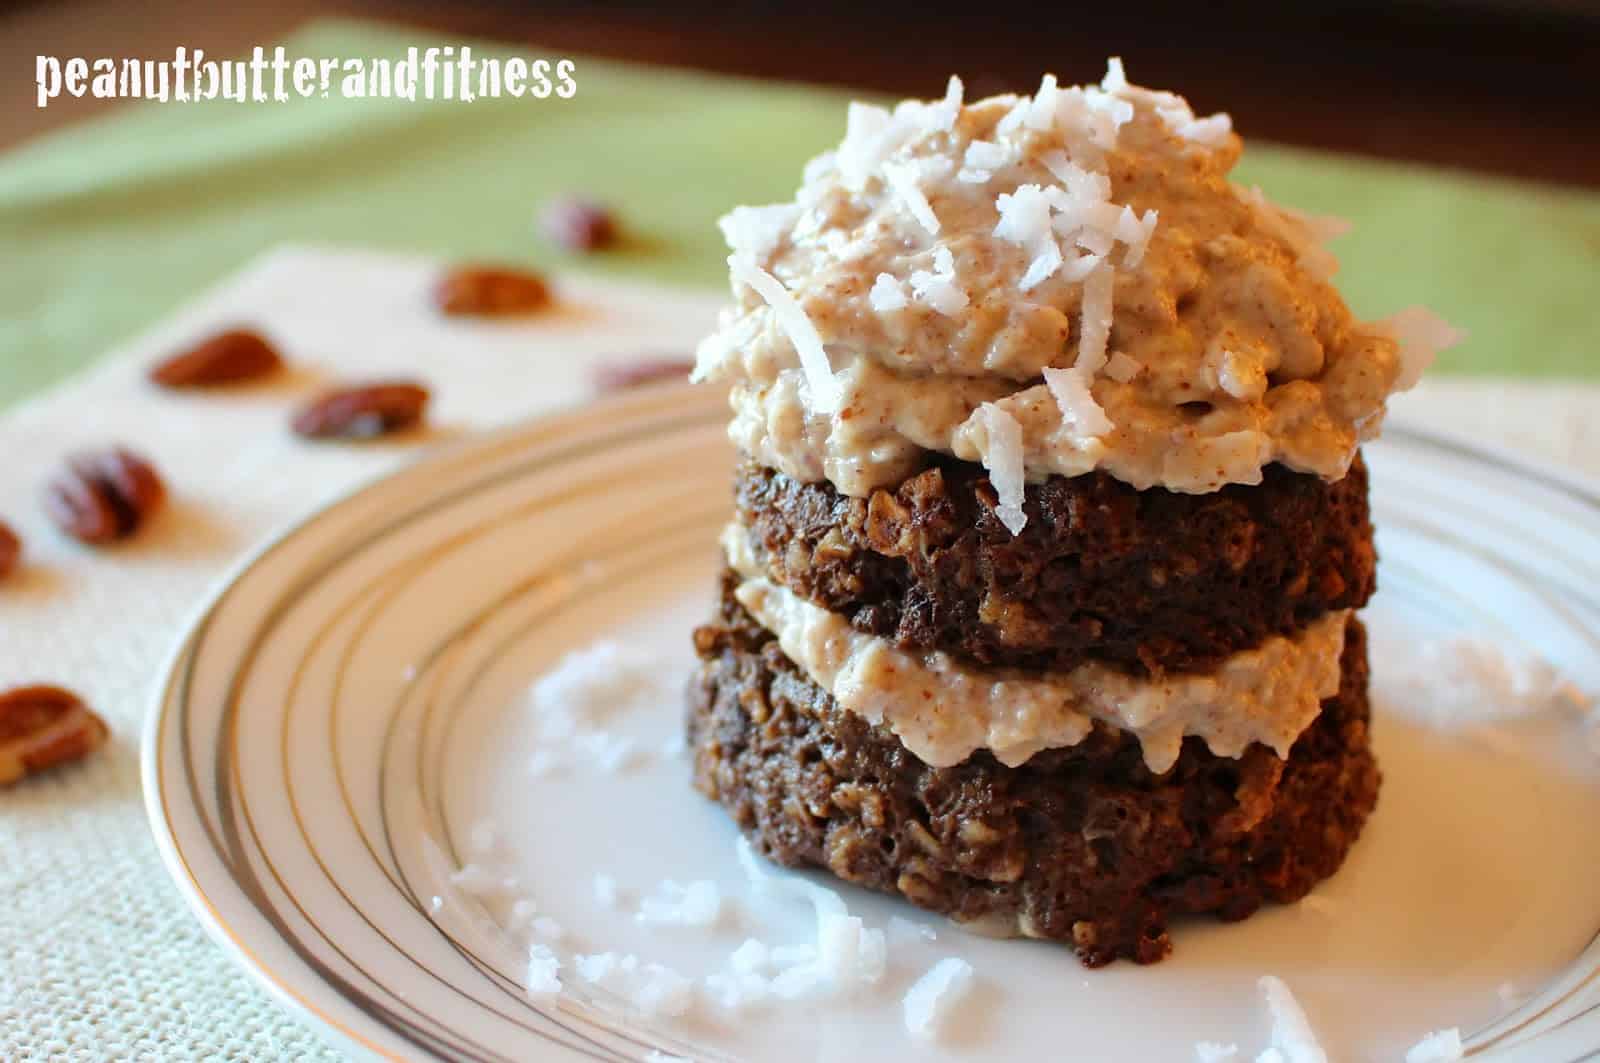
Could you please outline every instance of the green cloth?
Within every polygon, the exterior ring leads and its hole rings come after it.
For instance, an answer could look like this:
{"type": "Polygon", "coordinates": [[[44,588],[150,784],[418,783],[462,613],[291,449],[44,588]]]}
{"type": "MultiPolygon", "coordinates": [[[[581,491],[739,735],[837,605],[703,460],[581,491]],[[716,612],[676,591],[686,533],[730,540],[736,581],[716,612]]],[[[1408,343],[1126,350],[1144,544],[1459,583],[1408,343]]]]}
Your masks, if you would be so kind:
{"type": "MultiPolygon", "coordinates": [[[[0,404],[52,383],[147,326],[265,249],[287,241],[333,243],[520,261],[558,268],[575,263],[537,238],[532,219],[546,197],[573,191],[615,205],[635,238],[622,250],[581,260],[580,268],[689,285],[723,285],[725,251],[713,221],[731,205],[787,199],[807,158],[840,138],[847,96],[841,92],[579,58],[577,98],[415,102],[333,97],[278,103],[139,103],[66,128],[0,158],[0,404]]],[[[1440,369],[1599,377],[1600,195],[1259,145],[1250,148],[1238,178],[1262,185],[1276,201],[1353,220],[1355,232],[1337,242],[1343,290],[1362,316],[1379,316],[1420,301],[1471,332],[1470,341],[1443,357],[1440,369]]],[[[284,41],[291,56],[403,56],[406,46],[432,43],[421,34],[358,22],[324,21],[284,41]]],[[[484,44],[477,53],[553,57],[552,53],[484,44]]],[[[50,106],[72,108],[65,95],[50,106]]]]}

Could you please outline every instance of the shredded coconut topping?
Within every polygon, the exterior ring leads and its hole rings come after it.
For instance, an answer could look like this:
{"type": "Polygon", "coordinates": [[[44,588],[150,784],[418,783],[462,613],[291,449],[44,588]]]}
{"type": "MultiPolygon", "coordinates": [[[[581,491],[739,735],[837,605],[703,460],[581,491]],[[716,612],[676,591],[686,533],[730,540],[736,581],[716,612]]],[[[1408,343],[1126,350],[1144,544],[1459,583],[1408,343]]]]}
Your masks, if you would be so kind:
{"type": "Polygon", "coordinates": [[[773,275],[736,255],[729,258],[730,269],[734,278],[755,290],[773,310],[780,328],[784,331],[800,358],[810,387],[812,409],[818,413],[832,413],[838,409],[840,397],[839,386],[833,375],[825,349],[813,323],[786,288],[773,275]]]}
{"type": "Polygon", "coordinates": [[[1108,265],[1102,264],[1092,269],[1085,281],[1079,349],[1074,368],[1091,375],[1098,372],[1104,365],[1107,358],[1107,344],[1113,315],[1113,269],[1108,265]]]}
{"type": "Polygon", "coordinates": [[[1064,87],[1047,73],[1034,93],[968,102],[957,79],[939,100],[850,106],[844,141],[811,162],[793,203],[733,212],[725,222],[737,303],[697,351],[696,379],[731,383],[732,441],[756,460],[804,481],[828,480],[859,498],[924,466],[928,450],[967,458],[975,411],[990,402],[1018,416],[1027,481],[1100,469],[1132,485],[1198,493],[1260,480],[1262,465],[1274,462],[1333,481],[1346,473],[1360,444],[1380,431],[1388,394],[1411,384],[1437,350],[1461,338],[1457,331],[1410,312],[1373,325],[1356,321],[1328,282],[1338,263],[1323,245],[1343,226],[1278,206],[1227,178],[1242,149],[1226,114],[1198,116],[1182,97],[1133,85],[1114,59],[1098,85],[1064,87]],[[1088,371],[1096,402],[1116,428],[1092,447],[1048,419],[1018,415],[1047,368],[1088,371]]]}
{"type": "Polygon", "coordinates": [[[987,445],[982,458],[998,497],[997,516],[1013,535],[1020,533],[1027,521],[1023,508],[1025,481],[1024,475],[1021,427],[1012,415],[990,402],[979,408],[974,417],[987,432],[987,445]]]}
{"type": "Polygon", "coordinates": [[[730,249],[736,253],[758,263],[765,261],[792,231],[802,212],[802,208],[797,204],[784,203],[765,206],[739,206],[719,220],[718,224],[730,249]]]}
{"type": "Polygon", "coordinates": [[[940,230],[940,225],[931,205],[919,186],[920,175],[917,168],[909,163],[884,163],[883,170],[885,177],[912,215],[930,235],[937,236],[940,230]]]}
{"type": "Polygon", "coordinates": [[[948,248],[942,245],[935,249],[933,271],[919,270],[911,274],[910,285],[915,296],[946,316],[956,315],[968,305],[968,295],[956,284],[954,260],[948,248]]]}
{"type": "Polygon", "coordinates": [[[1396,382],[1396,389],[1404,391],[1414,387],[1426,369],[1431,366],[1440,351],[1455,345],[1466,337],[1466,333],[1451,326],[1437,315],[1423,307],[1415,306],[1405,309],[1378,323],[1381,330],[1390,335],[1399,343],[1401,370],[1396,382]]]}
{"type": "Polygon", "coordinates": [[[904,309],[909,302],[902,284],[888,273],[879,273],[869,294],[870,307],[876,312],[883,313],[904,309]]]}
{"type": "Polygon", "coordinates": [[[1081,367],[1069,369],[1045,369],[1044,374],[1046,382],[1060,409],[1063,422],[1081,436],[1092,438],[1103,436],[1112,431],[1114,426],[1094,398],[1090,386],[1092,377],[1088,369],[1081,367]]]}

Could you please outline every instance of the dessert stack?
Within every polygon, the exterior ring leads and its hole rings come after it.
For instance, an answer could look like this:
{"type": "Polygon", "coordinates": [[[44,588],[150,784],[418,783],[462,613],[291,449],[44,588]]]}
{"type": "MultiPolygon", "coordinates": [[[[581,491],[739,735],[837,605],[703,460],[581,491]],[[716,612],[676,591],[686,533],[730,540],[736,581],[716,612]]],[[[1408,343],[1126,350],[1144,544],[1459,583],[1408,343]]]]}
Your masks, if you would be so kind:
{"type": "Polygon", "coordinates": [[[1035,94],[966,102],[957,78],[940,101],[851,106],[844,142],[809,164],[793,203],[734,210],[724,221],[735,301],[698,352],[697,376],[730,385],[731,438],[740,451],[717,618],[694,633],[700,664],[688,693],[695,786],[726,807],[762,854],[900,896],[978,930],[1063,941],[1087,964],[1163,958],[1173,916],[1201,912],[1242,919],[1265,902],[1295,901],[1338,868],[1375,804],[1380,776],[1369,743],[1365,636],[1354,614],[1373,594],[1375,559],[1360,444],[1378,433],[1389,393],[1410,386],[1453,331],[1420,309],[1381,322],[1358,322],[1332,285],[1334,224],[1284,209],[1227,179],[1242,147],[1226,114],[1198,117],[1181,97],[1130,85],[1115,59],[1099,85],[1062,87],[1047,75],[1035,94]]]}

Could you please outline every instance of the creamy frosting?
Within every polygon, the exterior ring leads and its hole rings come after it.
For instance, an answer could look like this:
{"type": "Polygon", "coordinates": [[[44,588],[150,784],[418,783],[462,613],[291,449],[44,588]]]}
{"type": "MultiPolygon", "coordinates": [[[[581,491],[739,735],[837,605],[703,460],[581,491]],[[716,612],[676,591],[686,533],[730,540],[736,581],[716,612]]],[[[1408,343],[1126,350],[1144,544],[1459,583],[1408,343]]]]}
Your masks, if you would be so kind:
{"type": "Polygon", "coordinates": [[[1230,482],[1256,483],[1270,461],[1335,480],[1346,472],[1360,441],[1377,433],[1388,393],[1411,383],[1434,351],[1457,337],[1446,325],[1413,312],[1391,323],[1358,323],[1328,280],[1335,263],[1318,242],[1336,227],[1274,206],[1226,179],[1242,148],[1225,115],[1197,118],[1180,98],[1127,85],[1116,63],[1101,87],[1059,89],[1049,77],[1034,97],[1000,96],[963,106],[958,80],[938,103],[907,101],[893,111],[852,104],[848,134],[838,149],[812,160],[793,203],[737,210],[725,219],[735,300],[698,351],[697,377],[731,384],[732,441],[758,461],[805,481],[826,479],[855,497],[910,476],[932,450],[998,467],[1019,465],[1028,481],[1101,469],[1135,486],[1208,493],[1230,482]],[[995,427],[1020,427],[1020,453],[996,454],[995,427]]]}
{"type": "Polygon", "coordinates": [[[1061,673],[975,668],[938,651],[921,653],[905,650],[886,639],[856,631],[845,618],[813,604],[763,576],[742,528],[730,523],[722,540],[730,564],[743,578],[735,597],[777,639],[786,656],[845,709],[892,730],[912,754],[934,766],[950,766],[984,748],[1009,767],[1021,764],[1041,750],[1079,744],[1098,721],[1135,734],[1141,742],[1147,767],[1158,774],[1173,766],[1185,735],[1198,735],[1217,756],[1239,757],[1253,743],[1265,744],[1285,758],[1296,739],[1318,715],[1322,701],[1337,692],[1348,609],[1326,614],[1292,637],[1271,636],[1255,648],[1229,656],[1211,673],[1144,678],[1130,676],[1096,662],[1061,673]]]}

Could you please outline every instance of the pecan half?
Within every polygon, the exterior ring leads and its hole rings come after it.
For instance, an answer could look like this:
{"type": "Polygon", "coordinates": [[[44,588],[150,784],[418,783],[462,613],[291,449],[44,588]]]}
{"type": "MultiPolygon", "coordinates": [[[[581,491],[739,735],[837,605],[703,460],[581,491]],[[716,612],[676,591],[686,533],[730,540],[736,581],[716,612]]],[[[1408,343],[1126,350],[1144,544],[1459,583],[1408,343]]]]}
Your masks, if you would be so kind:
{"type": "Polygon", "coordinates": [[[618,239],[618,227],[614,214],[597,204],[577,198],[555,199],[547,205],[541,214],[540,227],[549,240],[569,250],[588,252],[612,247],[618,239]]]}
{"type": "Polygon", "coordinates": [[[47,484],[44,500],[45,511],[62,531],[92,546],[131,536],[165,502],[166,490],[157,472],[148,462],[124,448],[114,447],[106,450],[80,453],[69,458],[64,470],[47,484]]]}
{"type": "Polygon", "coordinates": [[[17,566],[21,557],[22,547],[21,541],[17,534],[4,522],[0,520],[0,580],[3,580],[13,572],[17,566]]]}
{"type": "Polygon", "coordinates": [[[603,393],[623,390],[668,380],[685,381],[694,366],[693,360],[668,358],[652,358],[626,362],[607,363],[596,366],[591,375],[594,390],[603,393]]]}
{"type": "Polygon", "coordinates": [[[482,266],[461,266],[447,272],[438,282],[434,290],[434,303],[445,314],[463,316],[510,316],[528,314],[545,309],[551,302],[550,289],[543,276],[535,272],[504,267],[482,266]]]}
{"type": "Polygon", "coordinates": [[[73,693],[55,686],[38,685],[12,689],[0,694],[0,786],[12,784],[29,775],[85,757],[104,745],[109,733],[106,724],[73,693]]]}
{"type": "Polygon", "coordinates": [[[278,371],[285,364],[278,351],[262,336],[250,330],[237,329],[218,333],[152,367],[149,373],[150,380],[160,386],[172,389],[204,388],[233,384],[257,379],[278,371]]]}
{"type": "Polygon", "coordinates": [[[300,410],[292,421],[293,432],[307,438],[370,438],[412,427],[423,420],[430,393],[426,387],[410,381],[387,381],[345,388],[326,393],[300,410]]]}

